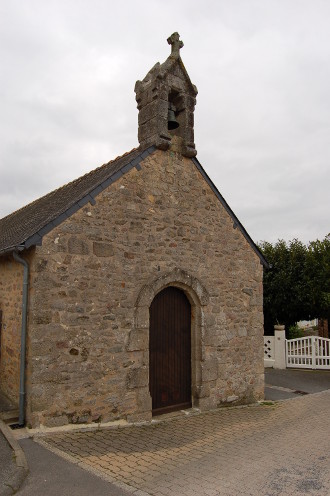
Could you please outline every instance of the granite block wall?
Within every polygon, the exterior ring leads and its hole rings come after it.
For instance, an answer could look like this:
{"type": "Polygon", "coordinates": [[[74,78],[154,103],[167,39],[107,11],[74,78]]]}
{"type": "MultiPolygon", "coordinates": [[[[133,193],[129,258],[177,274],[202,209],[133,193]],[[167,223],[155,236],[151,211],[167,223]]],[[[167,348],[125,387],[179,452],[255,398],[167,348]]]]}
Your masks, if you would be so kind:
{"type": "Polygon", "coordinates": [[[192,304],[193,405],[205,410],[228,404],[244,404],[263,398],[263,348],[262,269],[259,258],[232,220],[190,159],[176,153],[174,145],[170,151],[158,150],[141,163],[141,171],[133,169],[97,196],[95,206],[88,204],[44,237],[42,246],[37,247],[31,265],[31,289],[28,342],[28,380],[27,417],[29,425],[63,425],[69,423],[147,420],[151,418],[151,400],[149,392],[149,353],[148,344],[149,306],[156,293],[166,286],[175,285],[184,290],[192,304]]]}

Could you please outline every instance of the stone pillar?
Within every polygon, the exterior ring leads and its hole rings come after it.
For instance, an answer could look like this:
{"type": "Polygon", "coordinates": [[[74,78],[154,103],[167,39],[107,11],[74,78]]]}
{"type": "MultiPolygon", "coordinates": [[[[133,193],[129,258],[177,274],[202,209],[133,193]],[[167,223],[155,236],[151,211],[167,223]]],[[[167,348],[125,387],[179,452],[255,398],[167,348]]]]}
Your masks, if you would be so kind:
{"type": "Polygon", "coordinates": [[[285,330],[285,326],[283,325],[275,325],[274,327],[275,333],[274,331],[275,339],[275,359],[274,368],[277,369],[286,369],[286,349],[285,330]]]}

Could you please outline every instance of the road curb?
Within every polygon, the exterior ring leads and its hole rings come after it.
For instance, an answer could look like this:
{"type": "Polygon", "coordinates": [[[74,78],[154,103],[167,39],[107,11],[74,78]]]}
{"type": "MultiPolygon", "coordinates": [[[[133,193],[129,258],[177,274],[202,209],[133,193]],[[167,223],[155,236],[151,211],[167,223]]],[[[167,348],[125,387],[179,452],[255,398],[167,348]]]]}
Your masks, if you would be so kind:
{"type": "Polygon", "coordinates": [[[5,438],[12,449],[14,453],[16,465],[17,469],[15,474],[10,482],[10,488],[8,485],[8,490],[2,492],[1,496],[10,496],[16,493],[22,484],[26,477],[28,473],[28,466],[26,458],[24,453],[22,449],[17,441],[14,437],[9,427],[0,419],[0,429],[5,438]]]}

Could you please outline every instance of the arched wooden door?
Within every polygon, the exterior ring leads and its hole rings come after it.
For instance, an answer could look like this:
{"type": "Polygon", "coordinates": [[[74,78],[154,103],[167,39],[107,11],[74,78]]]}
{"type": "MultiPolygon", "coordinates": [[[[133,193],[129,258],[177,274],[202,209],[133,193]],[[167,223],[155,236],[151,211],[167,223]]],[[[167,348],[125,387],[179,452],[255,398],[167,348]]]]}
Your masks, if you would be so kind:
{"type": "Polygon", "coordinates": [[[150,386],[150,392],[152,399],[152,410],[154,415],[191,407],[191,306],[184,292],[175,287],[167,287],[156,295],[150,307],[150,372],[149,376],[150,386]]]}

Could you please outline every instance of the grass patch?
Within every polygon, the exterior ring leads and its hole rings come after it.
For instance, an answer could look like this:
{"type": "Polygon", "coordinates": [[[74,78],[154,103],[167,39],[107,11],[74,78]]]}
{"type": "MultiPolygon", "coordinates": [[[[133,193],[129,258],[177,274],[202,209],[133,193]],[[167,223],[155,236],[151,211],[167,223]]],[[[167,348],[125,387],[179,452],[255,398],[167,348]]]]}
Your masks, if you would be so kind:
{"type": "Polygon", "coordinates": [[[275,402],[271,401],[261,401],[259,404],[262,406],[274,406],[275,404],[275,402]]]}

